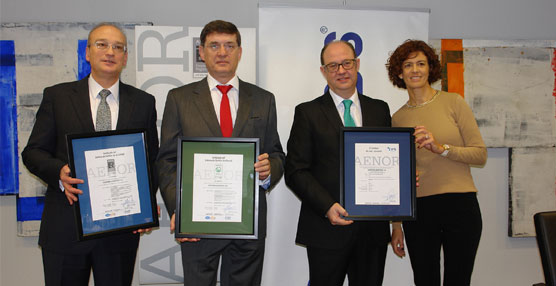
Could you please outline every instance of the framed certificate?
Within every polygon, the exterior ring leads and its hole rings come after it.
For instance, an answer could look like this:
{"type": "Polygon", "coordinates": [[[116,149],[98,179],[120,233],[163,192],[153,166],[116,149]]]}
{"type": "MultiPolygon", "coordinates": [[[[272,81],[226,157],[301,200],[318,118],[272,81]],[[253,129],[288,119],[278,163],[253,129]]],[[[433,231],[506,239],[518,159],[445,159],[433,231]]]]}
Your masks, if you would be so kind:
{"type": "Polygon", "coordinates": [[[258,173],[255,172],[254,165],[259,154],[259,138],[189,137],[178,138],[177,151],[176,222],[175,237],[242,239],[258,239],[258,212],[259,194],[258,173]]]}
{"type": "Polygon", "coordinates": [[[78,236],[80,240],[84,240],[118,233],[131,232],[138,229],[159,226],[156,202],[152,189],[146,135],[146,130],[123,130],[121,131],[107,131],[82,134],[70,134],[66,136],[69,156],[69,164],[73,177],[84,180],[84,184],[77,184],[77,188],[83,191],[74,205],[78,236]]]}
{"type": "Polygon", "coordinates": [[[346,219],[359,220],[385,220],[398,221],[415,219],[415,200],[416,182],[415,153],[413,128],[342,128],[341,149],[341,205],[345,208],[349,215],[346,219]]]}

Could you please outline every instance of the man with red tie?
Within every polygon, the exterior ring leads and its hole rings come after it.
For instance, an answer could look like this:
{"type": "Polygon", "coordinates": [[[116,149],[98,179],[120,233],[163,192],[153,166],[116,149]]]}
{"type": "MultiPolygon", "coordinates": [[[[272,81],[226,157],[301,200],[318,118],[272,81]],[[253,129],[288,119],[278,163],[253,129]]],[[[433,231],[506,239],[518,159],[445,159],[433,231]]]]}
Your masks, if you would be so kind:
{"type": "Polygon", "coordinates": [[[170,90],[167,97],[161,128],[161,146],[157,162],[161,193],[171,218],[171,231],[175,227],[177,139],[182,136],[195,137],[233,137],[260,138],[260,154],[254,167],[259,174],[259,236],[258,240],[180,238],[184,276],[184,285],[216,285],[218,264],[221,257],[220,285],[260,285],[262,275],[266,230],[266,201],[265,192],[271,189],[282,176],[285,157],[278,135],[275,100],[273,94],[238,78],[236,72],[242,53],[240,33],[235,25],[227,21],[216,20],[207,24],[201,32],[200,57],[205,62],[208,73],[207,77],[199,81],[170,90]]]}

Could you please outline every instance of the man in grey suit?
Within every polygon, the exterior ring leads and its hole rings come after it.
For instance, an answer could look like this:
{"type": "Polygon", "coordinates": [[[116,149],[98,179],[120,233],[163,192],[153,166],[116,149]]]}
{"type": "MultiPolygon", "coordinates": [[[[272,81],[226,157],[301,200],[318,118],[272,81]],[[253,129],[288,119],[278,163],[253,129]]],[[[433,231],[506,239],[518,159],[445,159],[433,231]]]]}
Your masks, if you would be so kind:
{"type": "MultiPolygon", "coordinates": [[[[88,285],[92,268],[95,285],[131,285],[139,239],[139,233],[143,230],[84,241],[78,241],[73,204],[83,192],[73,185],[84,184],[83,178],[73,178],[68,163],[68,154],[65,135],[73,133],[89,133],[106,130],[147,129],[148,156],[152,167],[158,151],[155,100],[153,96],[143,91],[123,83],[118,79],[127,62],[127,43],[126,36],[120,28],[110,23],[101,23],[90,31],[86,51],[86,58],[91,64],[91,74],[82,80],[59,84],[45,89],[42,101],[36,115],[36,120],[27,145],[22,153],[23,162],[28,169],[48,185],[45,197],[45,202],[40,229],[39,241],[42,251],[45,280],[45,285],[88,285]]],[[[151,192],[155,193],[157,188],[156,176],[151,173],[152,187],[151,192]]]]}
{"type": "Polygon", "coordinates": [[[243,240],[183,238],[178,240],[181,244],[184,279],[184,284],[197,286],[216,285],[219,259],[222,259],[220,279],[220,285],[260,285],[262,275],[266,230],[266,201],[265,192],[271,189],[281,178],[285,158],[277,131],[277,125],[275,101],[273,94],[239,79],[235,73],[242,54],[240,33],[235,25],[224,21],[217,20],[209,23],[202,30],[199,52],[208,69],[208,76],[202,80],[169,91],[162,120],[160,152],[157,161],[161,192],[171,218],[171,230],[174,230],[176,199],[176,160],[177,140],[180,136],[197,137],[236,137],[259,138],[261,154],[254,165],[255,171],[259,173],[260,186],[259,191],[259,240],[243,240]]]}
{"type": "Polygon", "coordinates": [[[293,125],[288,142],[288,152],[285,179],[286,183],[302,202],[298,224],[296,242],[306,246],[309,266],[310,286],[342,286],[347,273],[350,286],[382,284],[387,247],[390,238],[388,222],[377,222],[344,220],[343,216],[349,215],[340,204],[340,140],[342,126],[390,127],[391,123],[388,105],[383,101],[367,97],[356,90],[357,76],[360,62],[352,45],[344,41],[335,41],[324,46],[321,52],[321,72],[326,79],[330,90],[314,100],[300,104],[296,107],[293,125]]]}

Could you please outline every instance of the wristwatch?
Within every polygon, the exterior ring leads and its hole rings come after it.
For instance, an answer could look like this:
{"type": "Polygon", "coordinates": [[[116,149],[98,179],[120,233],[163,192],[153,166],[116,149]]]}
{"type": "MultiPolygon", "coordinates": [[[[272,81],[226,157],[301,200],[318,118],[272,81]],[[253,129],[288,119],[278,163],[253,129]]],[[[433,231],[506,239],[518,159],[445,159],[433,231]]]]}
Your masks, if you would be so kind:
{"type": "Polygon", "coordinates": [[[448,144],[444,144],[442,145],[445,150],[440,154],[441,156],[446,157],[448,154],[450,150],[450,146],[448,144]]]}

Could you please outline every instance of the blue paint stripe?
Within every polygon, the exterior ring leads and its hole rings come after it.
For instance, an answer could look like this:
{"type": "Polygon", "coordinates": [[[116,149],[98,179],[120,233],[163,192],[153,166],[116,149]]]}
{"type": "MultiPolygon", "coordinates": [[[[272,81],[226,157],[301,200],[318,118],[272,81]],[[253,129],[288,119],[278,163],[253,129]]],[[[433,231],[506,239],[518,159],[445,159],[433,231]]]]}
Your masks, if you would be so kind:
{"type": "Polygon", "coordinates": [[[43,209],[44,207],[45,197],[17,197],[17,221],[24,221],[41,220],[43,209]]]}
{"type": "Polygon", "coordinates": [[[86,54],[87,40],[79,40],[78,43],[77,55],[78,57],[78,75],[77,80],[83,79],[85,77],[89,74],[91,69],[90,66],[89,62],[86,61],[86,54]]]}
{"type": "Polygon", "coordinates": [[[0,44],[0,48],[3,50],[0,50],[0,66],[7,66],[12,67],[10,66],[15,66],[15,57],[13,54],[9,54],[10,51],[14,51],[13,46],[13,41],[0,41],[1,42],[5,42],[9,43],[7,45],[3,44],[0,44]],[[11,48],[10,45],[9,45],[11,42],[11,48]],[[7,49],[6,51],[3,49],[7,49]],[[9,53],[4,53],[7,52],[9,53]]]}
{"type": "Polygon", "coordinates": [[[14,41],[2,40],[0,43],[0,195],[17,194],[19,184],[18,179],[18,157],[17,146],[18,142],[17,133],[16,77],[15,54],[15,48],[14,41]]]}

